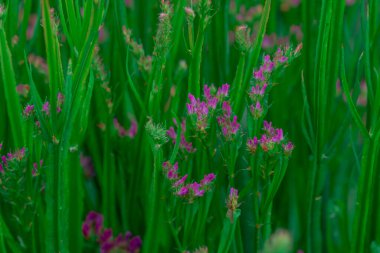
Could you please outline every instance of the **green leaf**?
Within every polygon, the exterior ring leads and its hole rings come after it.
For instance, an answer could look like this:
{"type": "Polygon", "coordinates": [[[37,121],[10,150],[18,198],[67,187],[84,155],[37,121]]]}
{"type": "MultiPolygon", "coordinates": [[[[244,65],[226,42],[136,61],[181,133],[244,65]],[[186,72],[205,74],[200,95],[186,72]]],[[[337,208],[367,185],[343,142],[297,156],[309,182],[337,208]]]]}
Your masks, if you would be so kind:
{"type": "Polygon", "coordinates": [[[219,242],[218,253],[228,253],[230,248],[231,244],[235,237],[235,231],[237,223],[237,221],[239,217],[241,212],[240,209],[236,209],[233,215],[233,220],[232,224],[230,218],[226,217],[225,217],[221,234],[220,240],[219,242]]]}

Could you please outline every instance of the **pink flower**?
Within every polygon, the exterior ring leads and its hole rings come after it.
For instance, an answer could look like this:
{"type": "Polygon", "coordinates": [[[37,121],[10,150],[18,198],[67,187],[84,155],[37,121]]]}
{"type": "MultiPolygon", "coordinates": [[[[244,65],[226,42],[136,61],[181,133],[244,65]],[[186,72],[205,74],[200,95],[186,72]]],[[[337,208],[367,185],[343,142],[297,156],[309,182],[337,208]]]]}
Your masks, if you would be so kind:
{"type": "Polygon", "coordinates": [[[194,196],[200,197],[204,195],[205,191],[199,188],[202,186],[199,183],[195,182],[193,183],[188,185],[188,189],[191,189],[193,194],[194,194],[194,196]]]}
{"type": "Polygon", "coordinates": [[[121,137],[123,137],[127,136],[131,138],[134,138],[137,133],[137,130],[138,128],[136,120],[133,119],[131,122],[130,128],[127,130],[120,124],[117,118],[114,118],[113,122],[114,124],[115,129],[118,131],[118,135],[121,137]]]}
{"type": "Polygon", "coordinates": [[[290,142],[288,142],[285,144],[283,144],[284,153],[286,156],[290,156],[294,148],[294,147],[293,143],[289,141],[290,142]]]}
{"type": "Polygon", "coordinates": [[[83,234],[85,238],[89,238],[92,232],[97,236],[101,236],[103,228],[103,215],[93,211],[89,212],[83,224],[82,225],[82,234],[83,234]]]}
{"type": "Polygon", "coordinates": [[[272,138],[272,141],[276,143],[278,143],[283,140],[284,136],[283,138],[283,130],[281,129],[276,129],[276,133],[275,134],[272,138]]]}
{"type": "Polygon", "coordinates": [[[182,186],[184,187],[181,187],[179,191],[177,193],[178,196],[184,196],[188,194],[189,190],[186,186],[182,186]]]}
{"type": "Polygon", "coordinates": [[[173,184],[173,187],[176,188],[182,185],[183,185],[186,180],[188,176],[187,174],[173,184]]]}
{"type": "Polygon", "coordinates": [[[206,85],[204,85],[204,95],[208,101],[209,100],[212,98],[211,93],[211,89],[206,85]]]}
{"type": "Polygon", "coordinates": [[[230,85],[228,84],[224,84],[219,88],[217,93],[218,97],[222,96],[227,97],[229,92],[229,89],[230,85]]]}
{"type": "Polygon", "coordinates": [[[258,102],[257,100],[256,105],[251,105],[250,107],[250,111],[252,115],[255,119],[259,119],[262,115],[263,113],[263,109],[259,101],[258,102]]]}
{"type": "Polygon", "coordinates": [[[254,78],[258,80],[265,81],[265,78],[263,73],[263,69],[261,67],[259,70],[254,72],[254,78]]]}
{"type": "Polygon", "coordinates": [[[252,139],[248,139],[247,142],[247,148],[250,153],[254,154],[256,152],[258,144],[259,144],[259,142],[256,136],[252,139]]]}
{"type": "Polygon", "coordinates": [[[230,117],[231,113],[231,107],[228,101],[224,101],[222,105],[222,109],[224,114],[226,117],[230,117]]]}
{"type": "Polygon", "coordinates": [[[201,185],[204,186],[210,184],[214,181],[216,177],[214,173],[210,173],[210,174],[205,175],[203,179],[201,181],[201,185]]]}
{"type": "Polygon", "coordinates": [[[240,127],[240,125],[237,121],[237,116],[233,116],[232,122],[230,118],[231,114],[231,107],[228,101],[224,101],[222,105],[223,115],[218,117],[217,119],[218,123],[222,129],[222,132],[225,138],[229,140],[236,134],[240,127]]]}
{"type": "Polygon", "coordinates": [[[24,110],[23,113],[23,115],[27,118],[33,114],[34,110],[34,105],[27,105],[24,110]]]}
{"type": "Polygon", "coordinates": [[[42,107],[42,111],[45,112],[45,113],[48,117],[50,114],[50,105],[48,101],[44,103],[42,107]]]}

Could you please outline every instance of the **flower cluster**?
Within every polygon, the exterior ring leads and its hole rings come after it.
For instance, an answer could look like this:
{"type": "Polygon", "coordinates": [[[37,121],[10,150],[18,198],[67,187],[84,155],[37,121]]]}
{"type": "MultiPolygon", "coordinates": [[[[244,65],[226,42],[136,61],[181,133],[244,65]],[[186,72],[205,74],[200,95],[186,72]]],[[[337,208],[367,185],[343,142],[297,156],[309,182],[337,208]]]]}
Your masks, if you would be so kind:
{"type": "Polygon", "coordinates": [[[237,121],[237,117],[235,114],[232,118],[232,122],[231,119],[231,107],[229,102],[228,101],[224,101],[222,105],[222,110],[223,114],[217,118],[218,123],[222,130],[222,132],[224,136],[227,140],[231,140],[236,134],[238,131],[240,127],[240,125],[237,121]]]}
{"type": "Polygon", "coordinates": [[[232,224],[234,220],[234,213],[239,206],[240,205],[238,202],[238,190],[234,188],[233,189],[231,186],[230,191],[226,204],[228,210],[226,215],[230,220],[232,224]]]}
{"type": "Polygon", "coordinates": [[[268,90],[271,86],[271,76],[274,70],[280,67],[285,65],[299,55],[299,53],[302,47],[301,43],[294,51],[289,47],[279,48],[275,53],[273,59],[268,55],[264,56],[263,64],[253,73],[254,82],[249,93],[251,104],[249,108],[253,118],[258,119],[262,117],[265,112],[266,94],[268,90]]]}
{"type": "Polygon", "coordinates": [[[203,133],[208,126],[208,122],[210,118],[209,113],[215,110],[219,102],[223,101],[224,98],[228,96],[230,84],[223,84],[217,91],[212,87],[204,85],[204,93],[205,101],[202,101],[198,98],[197,100],[191,93],[187,96],[191,102],[186,104],[188,113],[190,115],[195,115],[197,129],[203,133]]]}
{"type": "Polygon", "coordinates": [[[100,246],[101,253],[107,253],[115,251],[119,252],[132,253],[139,253],[142,243],[140,236],[133,236],[131,232],[127,231],[125,235],[120,234],[114,239],[112,229],[106,228],[103,227],[103,215],[93,211],[88,213],[88,214],[82,226],[82,233],[85,238],[88,239],[92,236],[95,236],[100,246]]]}
{"type": "MultiPolygon", "coordinates": [[[[35,106],[30,104],[27,104],[24,109],[23,112],[23,116],[28,119],[29,118],[34,114],[35,110],[35,106]]],[[[61,113],[62,111],[62,106],[64,102],[64,96],[60,91],[57,96],[57,105],[56,109],[57,113],[61,113]]],[[[48,116],[50,116],[50,105],[49,101],[46,101],[46,102],[42,104],[41,112],[45,115],[48,116]]]]}
{"type": "Polygon", "coordinates": [[[187,174],[181,177],[178,172],[178,161],[173,165],[168,161],[163,163],[163,169],[166,176],[170,181],[173,189],[176,195],[180,197],[188,199],[191,204],[195,198],[202,197],[206,192],[210,190],[210,185],[212,184],[216,177],[215,173],[206,174],[203,179],[199,182],[194,182],[189,184],[185,184],[186,179],[189,178],[187,174]]]}
{"type": "Polygon", "coordinates": [[[282,129],[277,129],[273,127],[271,122],[264,121],[264,129],[263,127],[264,132],[260,138],[259,140],[256,136],[251,139],[247,139],[247,148],[249,152],[253,154],[255,153],[259,145],[264,152],[269,152],[273,150],[276,150],[276,147],[281,147],[285,155],[290,156],[294,147],[294,146],[290,141],[288,142],[285,140],[282,129]]]}
{"type": "Polygon", "coordinates": [[[130,128],[127,130],[120,124],[117,118],[114,118],[113,122],[114,126],[118,133],[119,137],[123,137],[127,136],[131,138],[134,138],[137,133],[138,128],[136,120],[132,120],[131,123],[130,128]]]}
{"type": "MultiPolygon", "coordinates": [[[[181,129],[180,144],[180,148],[181,150],[185,150],[189,153],[192,153],[196,151],[195,147],[194,149],[192,143],[187,141],[185,137],[186,129],[186,120],[183,120],[181,124],[181,129]]],[[[167,130],[167,134],[172,140],[174,145],[176,142],[177,134],[174,128],[175,127],[170,127],[168,131],[167,130]]],[[[175,125],[177,125],[177,123],[175,119],[173,119],[175,125]]]]}
{"type": "MultiPolygon", "coordinates": [[[[4,168],[8,167],[8,163],[13,161],[17,161],[19,162],[23,160],[25,156],[25,147],[15,151],[14,153],[10,153],[10,152],[5,155],[1,156],[0,167],[0,172],[2,173],[4,172],[4,168]]],[[[2,145],[1,143],[0,150],[2,149],[2,145]]]]}

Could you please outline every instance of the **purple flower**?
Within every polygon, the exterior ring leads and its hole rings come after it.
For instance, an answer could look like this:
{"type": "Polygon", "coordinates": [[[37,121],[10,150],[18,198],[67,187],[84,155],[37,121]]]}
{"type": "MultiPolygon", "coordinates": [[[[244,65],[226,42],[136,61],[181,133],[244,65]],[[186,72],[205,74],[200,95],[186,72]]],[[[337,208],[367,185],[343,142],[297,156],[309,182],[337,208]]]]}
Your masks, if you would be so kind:
{"type": "Polygon", "coordinates": [[[48,101],[44,103],[42,107],[42,111],[48,116],[50,115],[50,105],[48,101]]]}
{"type": "Polygon", "coordinates": [[[261,67],[259,70],[254,72],[254,78],[258,80],[265,81],[265,78],[263,73],[263,69],[261,67]]]}
{"type": "Polygon", "coordinates": [[[132,238],[129,242],[128,251],[132,253],[138,252],[140,249],[142,245],[142,241],[140,237],[138,236],[136,236],[132,238]]]}
{"type": "Polygon", "coordinates": [[[131,119],[131,124],[129,129],[128,130],[128,135],[130,138],[134,138],[136,136],[138,129],[137,121],[133,119],[132,121],[131,119]]]}
{"type": "Polygon", "coordinates": [[[231,114],[231,107],[228,101],[224,101],[222,105],[223,115],[217,118],[218,124],[220,125],[223,134],[226,139],[230,140],[234,134],[235,136],[240,127],[240,125],[237,121],[237,116],[233,116],[232,122],[230,118],[231,114]]]}
{"type": "Polygon", "coordinates": [[[250,111],[252,115],[255,119],[259,119],[262,115],[263,113],[263,109],[259,101],[258,102],[257,100],[256,105],[251,105],[250,107],[250,111]]]}
{"type": "Polygon", "coordinates": [[[99,237],[101,243],[103,243],[108,242],[111,238],[112,240],[113,234],[113,233],[112,229],[105,229],[103,233],[101,234],[100,239],[99,237]]]}
{"type": "Polygon", "coordinates": [[[191,189],[193,194],[195,195],[193,196],[199,197],[203,196],[205,192],[204,190],[200,189],[201,185],[199,183],[195,182],[194,183],[187,185],[188,189],[191,189]]]}
{"type": "Polygon", "coordinates": [[[33,114],[34,110],[34,105],[27,105],[24,110],[23,113],[23,115],[27,118],[31,115],[33,114]]]}
{"type": "Polygon", "coordinates": [[[6,156],[3,155],[1,158],[2,161],[5,167],[7,167],[7,160],[6,156]]]}
{"type": "Polygon", "coordinates": [[[232,134],[236,134],[240,127],[240,125],[237,121],[237,117],[236,114],[233,118],[233,120],[231,124],[231,132],[232,134]]]}
{"type": "Polygon", "coordinates": [[[177,135],[174,129],[174,127],[170,127],[167,131],[167,135],[172,139],[173,139],[174,144],[175,142],[175,138],[176,140],[177,135]]]}
{"type": "Polygon", "coordinates": [[[188,194],[189,190],[187,187],[188,186],[184,186],[182,187],[181,187],[179,191],[177,193],[178,196],[182,196],[182,197],[188,194]]]}
{"type": "Polygon", "coordinates": [[[203,179],[201,181],[201,185],[203,186],[207,185],[211,183],[215,180],[216,177],[214,173],[210,173],[210,174],[205,175],[203,179]]]}
{"type": "Polygon", "coordinates": [[[238,190],[231,187],[230,189],[229,198],[231,199],[235,199],[236,198],[237,200],[238,196],[238,190]]]}
{"type": "Polygon", "coordinates": [[[102,232],[103,228],[103,216],[96,212],[92,211],[90,212],[89,212],[82,226],[82,232],[85,238],[89,238],[89,237],[92,231],[96,236],[100,236],[102,232]]]}
{"type": "Polygon", "coordinates": [[[231,113],[231,107],[228,101],[224,101],[222,105],[222,109],[224,114],[226,117],[230,117],[231,113]]]}
{"type": "Polygon", "coordinates": [[[214,109],[216,108],[218,102],[218,98],[216,97],[211,97],[207,102],[208,107],[214,109]]]}
{"type": "Polygon", "coordinates": [[[284,153],[286,156],[290,156],[294,148],[294,147],[293,143],[289,141],[290,142],[288,142],[285,144],[283,144],[284,153]]]}
{"type": "Polygon", "coordinates": [[[118,135],[121,137],[129,136],[130,138],[134,138],[137,133],[137,130],[138,128],[136,120],[131,120],[131,125],[129,129],[127,130],[120,124],[117,118],[114,118],[113,122],[114,124],[115,129],[118,131],[118,135]]]}
{"type": "Polygon", "coordinates": [[[211,89],[206,85],[204,85],[204,95],[208,101],[209,100],[212,98],[211,93],[211,89]]]}
{"type": "Polygon", "coordinates": [[[229,89],[230,85],[228,84],[224,84],[219,88],[217,93],[218,97],[223,96],[227,97],[229,92],[229,89]]]}
{"type": "Polygon", "coordinates": [[[187,174],[173,184],[173,187],[177,188],[178,187],[182,185],[183,185],[186,180],[188,176],[187,174]]]}
{"type": "Polygon", "coordinates": [[[0,163],[0,173],[4,173],[4,169],[2,163],[0,163]]]}
{"type": "Polygon", "coordinates": [[[249,95],[250,97],[254,102],[259,101],[262,99],[265,93],[266,89],[268,85],[269,84],[265,83],[261,87],[258,83],[256,86],[252,86],[251,91],[249,95]]]}
{"type": "MultiPolygon", "coordinates": [[[[197,150],[193,148],[192,143],[187,141],[185,137],[184,132],[186,132],[186,123],[184,120],[181,125],[182,129],[183,132],[181,133],[180,142],[180,147],[181,149],[185,149],[187,152],[192,153],[196,151],[197,150]]],[[[170,127],[168,131],[167,130],[167,134],[172,140],[173,144],[177,143],[176,142],[177,134],[174,129],[174,127],[170,127]]]]}
{"type": "Polygon", "coordinates": [[[177,162],[168,170],[167,174],[167,178],[173,180],[173,179],[177,179],[178,177],[178,172],[177,174],[178,168],[178,162],[177,162]]]}
{"type": "Polygon", "coordinates": [[[195,106],[197,102],[197,101],[194,96],[194,94],[193,96],[190,92],[188,95],[189,101],[190,99],[190,104],[195,106]]]}
{"type": "Polygon", "coordinates": [[[248,139],[247,142],[247,148],[250,153],[254,154],[256,152],[258,144],[259,144],[259,142],[256,136],[252,139],[248,139]]]}
{"type": "Polygon", "coordinates": [[[276,131],[275,135],[272,137],[272,141],[276,143],[278,143],[283,140],[283,130],[281,129],[277,129],[274,131],[276,131]]]}

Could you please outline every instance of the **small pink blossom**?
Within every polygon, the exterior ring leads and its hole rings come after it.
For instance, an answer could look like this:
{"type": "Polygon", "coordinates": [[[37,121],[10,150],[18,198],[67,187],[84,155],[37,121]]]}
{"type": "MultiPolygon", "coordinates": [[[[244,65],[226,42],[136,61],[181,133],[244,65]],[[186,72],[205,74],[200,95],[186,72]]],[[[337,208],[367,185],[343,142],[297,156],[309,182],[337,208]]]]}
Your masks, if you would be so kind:
{"type": "Polygon", "coordinates": [[[174,189],[175,188],[180,186],[183,185],[186,180],[188,176],[187,174],[185,175],[180,179],[173,184],[174,189]]]}
{"type": "Polygon", "coordinates": [[[201,181],[201,185],[207,185],[211,183],[215,180],[216,177],[214,173],[210,173],[210,174],[205,175],[203,179],[201,181]]]}
{"type": "Polygon", "coordinates": [[[189,192],[189,190],[187,186],[182,186],[184,187],[181,187],[179,191],[177,193],[178,196],[184,196],[188,194],[189,192]]]}
{"type": "Polygon", "coordinates": [[[48,116],[50,115],[50,105],[48,101],[44,103],[42,107],[42,111],[48,116]]]}
{"type": "Polygon", "coordinates": [[[24,117],[28,118],[28,117],[32,115],[34,111],[34,105],[27,105],[24,110],[23,113],[24,117]]]}

